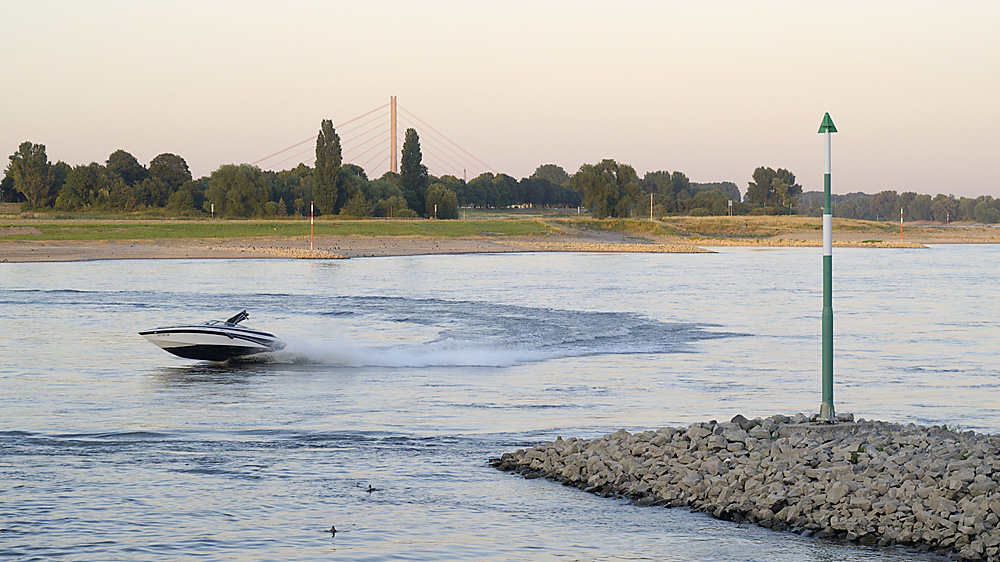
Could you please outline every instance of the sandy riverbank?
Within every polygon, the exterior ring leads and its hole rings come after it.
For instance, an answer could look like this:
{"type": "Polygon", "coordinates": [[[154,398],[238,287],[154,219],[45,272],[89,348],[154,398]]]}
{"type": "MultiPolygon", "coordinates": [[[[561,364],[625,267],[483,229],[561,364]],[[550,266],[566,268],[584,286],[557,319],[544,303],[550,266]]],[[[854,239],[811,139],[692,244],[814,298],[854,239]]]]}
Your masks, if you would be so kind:
{"type": "MultiPolygon", "coordinates": [[[[29,225],[0,226],[0,262],[40,262],[127,259],[278,259],[282,258],[327,259],[415,255],[529,252],[697,253],[711,252],[713,247],[739,246],[762,247],[820,247],[823,234],[818,230],[798,227],[752,236],[719,232],[705,235],[690,231],[668,236],[623,231],[595,230],[560,225],[558,232],[524,236],[487,233],[477,236],[387,236],[331,235],[316,236],[311,251],[309,236],[254,236],[238,238],[165,238],[118,240],[60,240],[24,239],[22,235],[39,234],[38,229],[29,225]]],[[[896,232],[870,228],[835,230],[833,243],[839,247],[921,248],[928,244],[1000,243],[1000,228],[980,226],[960,227],[939,227],[915,226],[906,231],[901,242],[896,232]]]]}
{"type": "MultiPolygon", "coordinates": [[[[588,237],[527,237],[459,238],[324,236],[315,238],[312,251],[308,237],[261,237],[230,239],[174,239],[83,241],[25,240],[0,241],[0,262],[51,262],[131,259],[336,259],[369,257],[487,253],[555,252],[664,253],[710,253],[712,247],[735,246],[780,247],[818,247],[819,243],[803,240],[737,240],[715,239],[680,240],[670,237],[653,237],[642,239],[624,236],[594,238],[588,237]]],[[[851,242],[837,241],[836,246],[924,248],[920,243],[901,244],[881,241],[851,242]]]]}
{"type": "Polygon", "coordinates": [[[465,238],[329,236],[319,236],[314,239],[311,251],[309,237],[260,237],[229,239],[180,239],[89,241],[15,240],[0,241],[0,262],[38,262],[131,259],[232,259],[236,258],[271,259],[279,258],[328,259],[416,255],[534,252],[659,252],[705,253],[710,251],[696,245],[648,240],[637,240],[622,236],[578,237],[487,237],[465,238]]]}

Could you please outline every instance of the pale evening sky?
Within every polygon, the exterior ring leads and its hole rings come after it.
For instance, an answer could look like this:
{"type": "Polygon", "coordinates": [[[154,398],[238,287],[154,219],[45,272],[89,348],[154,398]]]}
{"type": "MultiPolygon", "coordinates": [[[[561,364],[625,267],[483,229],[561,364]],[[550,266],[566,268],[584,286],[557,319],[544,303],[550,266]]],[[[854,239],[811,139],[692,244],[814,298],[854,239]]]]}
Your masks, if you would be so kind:
{"type": "MultiPolygon", "coordinates": [[[[795,1],[615,2],[565,1],[232,1],[0,1],[0,150],[4,163],[25,139],[46,145],[49,159],[74,165],[105,161],[113,150],[123,148],[145,163],[163,151],[182,155],[197,178],[226,163],[252,162],[315,135],[323,118],[341,123],[384,105],[396,94],[400,105],[492,167],[520,179],[541,164],[556,163],[572,174],[582,164],[610,158],[633,165],[639,174],[655,170],[684,171],[693,182],[735,181],[744,192],[755,166],[790,168],[807,191],[822,189],[823,143],[817,131],[825,111],[830,112],[840,132],[833,137],[833,192],[885,190],[1000,196],[995,169],[1000,153],[1000,39],[1000,2],[844,1],[825,3],[795,1]]],[[[462,175],[455,163],[429,161],[429,152],[448,154],[426,141],[424,150],[431,173],[462,175]]],[[[367,172],[378,177],[388,166],[374,161],[367,172]]],[[[313,161],[310,152],[277,168],[313,161]]],[[[469,165],[469,178],[482,171],[469,165]]]]}

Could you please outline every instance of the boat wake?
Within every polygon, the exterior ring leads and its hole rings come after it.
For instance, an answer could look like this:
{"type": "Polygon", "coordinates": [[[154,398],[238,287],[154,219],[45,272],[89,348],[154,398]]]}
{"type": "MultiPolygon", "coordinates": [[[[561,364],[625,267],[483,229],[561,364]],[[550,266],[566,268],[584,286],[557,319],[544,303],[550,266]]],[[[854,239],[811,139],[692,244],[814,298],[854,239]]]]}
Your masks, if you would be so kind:
{"type": "Polygon", "coordinates": [[[604,327],[592,326],[586,331],[551,329],[544,335],[530,330],[525,332],[495,334],[475,333],[457,334],[455,330],[446,330],[437,338],[430,341],[388,345],[357,341],[330,341],[290,338],[286,348],[279,351],[235,358],[229,361],[236,364],[257,363],[304,365],[321,365],[350,368],[502,367],[581,356],[674,353],[693,351],[692,344],[700,340],[730,336],[734,334],[707,331],[704,327],[691,324],[668,324],[646,320],[630,326],[604,327]]]}
{"type": "Polygon", "coordinates": [[[282,338],[286,348],[231,358],[229,364],[324,365],[349,368],[502,367],[564,358],[599,355],[679,353],[694,350],[691,345],[702,340],[738,335],[719,331],[712,325],[657,320],[636,313],[569,310],[478,302],[386,297],[335,297],[302,305],[311,313],[298,316],[293,330],[287,325],[273,328],[282,338]]]}
{"type": "Polygon", "coordinates": [[[428,343],[390,346],[325,342],[319,341],[290,344],[281,351],[234,358],[230,362],[239,364],[256,363],[310,365],[362,368],[367,367],[405,368],[444,367],[503,367],[558,358],[559,354],[549,351],[492,347],[481,342],[462,341],[447,339],[428,343]]]}

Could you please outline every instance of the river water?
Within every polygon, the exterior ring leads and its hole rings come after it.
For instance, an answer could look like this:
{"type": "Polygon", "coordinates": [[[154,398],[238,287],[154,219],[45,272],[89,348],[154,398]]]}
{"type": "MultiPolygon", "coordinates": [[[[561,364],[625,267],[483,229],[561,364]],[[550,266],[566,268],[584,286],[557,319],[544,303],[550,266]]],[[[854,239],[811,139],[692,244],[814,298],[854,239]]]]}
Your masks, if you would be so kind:
{"type": "MultiPolygon", "coordinates": [[[[641,507],[540,480],[527,480],[489,468],[488,458],[559,436],[593,438],[619,429],[642,430],[702,421],[819,411],[820,398],[821,256],[817,249],[724,249],[715,254],[527,254],[404,257],[328,261],[262,260],[118,261],[1,265],[0,275],[0,558],[19,560],[646,560],[875,561],[937,560],[928,554],[858,546],[723,522],[683,509],[641,507]],[[277,333],[291,343],[269,363],[212,364],[174,358],[136,335],[140,329],[228,316],[246,308],[250,324],[277,333]]],[[[1000,246],[937,246],[922,250],[838,249],[834,256],[835,396],[838,414],[999,432],[1000,246]]]]}

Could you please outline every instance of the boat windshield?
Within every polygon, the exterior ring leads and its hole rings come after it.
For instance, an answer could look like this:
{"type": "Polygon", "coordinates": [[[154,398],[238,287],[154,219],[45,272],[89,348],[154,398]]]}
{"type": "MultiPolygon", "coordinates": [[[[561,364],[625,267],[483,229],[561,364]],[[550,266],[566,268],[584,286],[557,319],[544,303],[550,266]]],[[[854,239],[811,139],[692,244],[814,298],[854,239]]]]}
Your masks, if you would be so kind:
{"type": "Polygon", "coordinates": [[[228,324],[237,324],[250,317],[246,310],[244,310],[225,321],[228,324]]]}
{"type": "MultiPolygon", "coordinates": [[[[208,326],[231,327],[235,327],[236,323],[226,321],[216,320],[208,320],[201,325],[208,326]]],[[[249,326],[245,325],[241,325],[240,328],[250,329],[254,329],[249,326]]]]}

